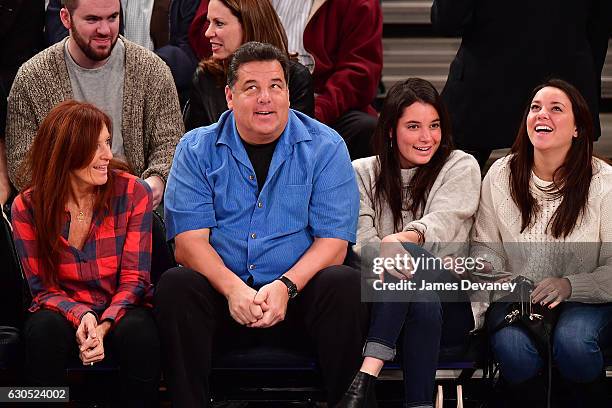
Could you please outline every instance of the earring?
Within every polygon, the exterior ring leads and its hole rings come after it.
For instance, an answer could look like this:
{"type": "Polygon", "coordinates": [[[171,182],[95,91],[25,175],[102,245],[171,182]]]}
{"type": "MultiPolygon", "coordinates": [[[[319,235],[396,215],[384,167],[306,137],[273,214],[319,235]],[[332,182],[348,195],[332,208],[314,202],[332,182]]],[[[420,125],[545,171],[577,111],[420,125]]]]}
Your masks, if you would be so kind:
{"type": "Polygon", "coordinates": [[[393,148],[393,138],[390,137],[389,140],[389,146],[392,151],[393,148]]]}

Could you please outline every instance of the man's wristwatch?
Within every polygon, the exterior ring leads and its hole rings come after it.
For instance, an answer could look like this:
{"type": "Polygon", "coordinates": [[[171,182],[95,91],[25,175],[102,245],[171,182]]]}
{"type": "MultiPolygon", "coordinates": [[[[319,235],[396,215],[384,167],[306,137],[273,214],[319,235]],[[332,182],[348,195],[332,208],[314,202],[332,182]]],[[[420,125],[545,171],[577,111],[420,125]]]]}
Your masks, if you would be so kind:
{"type": "Polygon", "coordinates": [[[288,291],[289,299],[291,299],[297,296],[298,292],[297,286],[290,279],[283,275],[284,276],[280,276],[277,280],[279,280],[287,286],[288,291]]]}

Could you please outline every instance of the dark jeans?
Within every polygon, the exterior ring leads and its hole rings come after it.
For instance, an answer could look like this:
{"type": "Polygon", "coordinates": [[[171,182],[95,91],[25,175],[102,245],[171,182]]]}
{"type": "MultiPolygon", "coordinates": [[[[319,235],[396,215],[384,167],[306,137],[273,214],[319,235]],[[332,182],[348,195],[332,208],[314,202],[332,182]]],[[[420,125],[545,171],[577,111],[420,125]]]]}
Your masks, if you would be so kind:
{"type": "Polygon", "coordinates": [[[331,127],[339,133],[345,141],[348,149],[351,160],[371,156],[371,144],[372,138],[377,122],[377,118],[367,113],[360,111],[353,110],[347,112],[338,119],[331,127]]]}
{"type": "MultiPolygon", "coordinates": [[[[560,312],[553,336],[553,359],[563,377],[567,380],[577,383],[588,383],[596,380],[603,374],[604,364],[602,349],[612,346],[612,303],[602,304],[587,304],[567,301],[559,306],[560,312]]],[[[499,363],[501,375],[511,384],[517,384],[535,377],[544,366],[544,360],[537,350],[533,341],[525,329],[516,324],[502,329],[490,335],[491,346],[496,359],[499,363]]],[[[487,317],[487,326],[489,330],[495,327],[504,319],[508,305],[504,303],[493,303],[487,317]]]]}
{"type": "Polygon", "coordinates": [[[190,269],[181,267],[170,269],[161,276],[155,295],[155,314],[160,330],[160,336],[165,359],[164,370],[170,388],[173,407],[205,407],[209,405],[209,387],[208,378],[211,371],[213,350],[217,352],[259,345],[279,346],[316,351],[327,390],[330,406],[334,406],[348,387],[359,367],[361,351],[367,328],[368,316],[367,305],[360,302],[360,272],[345,266],[334,266],[323,269],[316,274],[296,298],[290,300],[285,320],[268,329],[253,329],[240,325],[231,318],[226,299],[215,290],[204,276],[190,269]]]}
{"type": "MultiPolygon", "coordinates": [[[[432,406],[435,378],[441,342],[450,346],[460,346],[465,343],[467,333],[473,328],[474,323],[469,298],[464,294],[458,292],[458,296],[463,296],[462,302],[442,303],[436,292],[416,291],[411,297],[409,302],[382,302],[374,303],[371,314],[371,322],[364,355],[392,361],[396,345],[400,348],[400,359],[403,369],[405,397],[405,407],[427,407],[432,406]]],[[[424,275],[430,282],[433,276],[437,282],[455,282],[459,280],[446,270],[422,270],[412,277],[419,287],[424,275]]],[[[413,257],[432,257],[427,251],[416,245],[403,244],[413,257]]],[[[388,274],[384,280],[390,280],[388,274]]]]}
{"type": "MultiPolygon", "coordinates": [[[[112,359],[120,366],[121,386],[121,400],[127,407],[152,406],[156,399],[160,376],[160,349],[157,331],[150,309],[138,307],[129,310],[104,339],[105,361],[112,359]]],[[[25,323],[24,330],[26,355],[25,364],[25,372],[29,382],[37,386],[57,386],[66,384],[66,367],[70,364],[82,364],[78,356],[78,346],[76,342],[75,328],[61,314],[48,310],[42,309],[30,315],[25,323]]]]}

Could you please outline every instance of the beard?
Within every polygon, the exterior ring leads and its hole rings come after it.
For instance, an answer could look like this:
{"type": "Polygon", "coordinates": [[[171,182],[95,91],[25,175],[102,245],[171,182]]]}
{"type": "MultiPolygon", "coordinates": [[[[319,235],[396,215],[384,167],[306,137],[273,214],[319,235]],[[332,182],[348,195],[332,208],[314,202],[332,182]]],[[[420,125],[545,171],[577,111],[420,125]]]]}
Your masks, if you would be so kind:
{"type": "Polygon", "coordinates": [[[113,49],[116,44],[118,36],[111,40],[111,44],[108,49],[98,50],[94,49],[80,34],[76,28],[77,27],[73,27],[71,31],[71,37],[75,42],[83,53],[90,59],[94,61],[102,61],[109,57],[113,49]]]}

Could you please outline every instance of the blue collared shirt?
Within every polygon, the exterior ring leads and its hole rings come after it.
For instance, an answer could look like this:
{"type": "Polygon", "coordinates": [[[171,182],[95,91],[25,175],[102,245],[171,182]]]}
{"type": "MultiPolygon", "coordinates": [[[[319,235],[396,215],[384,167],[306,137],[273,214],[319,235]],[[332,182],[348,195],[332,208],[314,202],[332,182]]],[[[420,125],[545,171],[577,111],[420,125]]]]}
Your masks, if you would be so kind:
{"type": "Polygon", "coordinates": [[[210,243],[223,260],[226,266],[245,281],[252,277],[253,286],[257,287],[273,281],[292,267],[310,247],[315,237],[340,239],[355,243],[359,206],[359,194],[354,173],[344,141],[335,131],[301,113],[290,110],[288,123],[275,149],[264,186],[259,194],[255,173],[236,128],[233,111],[225,112],[216,124],[195,129],[185,134],[177,147],[168,181],[164,201],[168,240],[185,231],[210,228],[210,243]]]}

